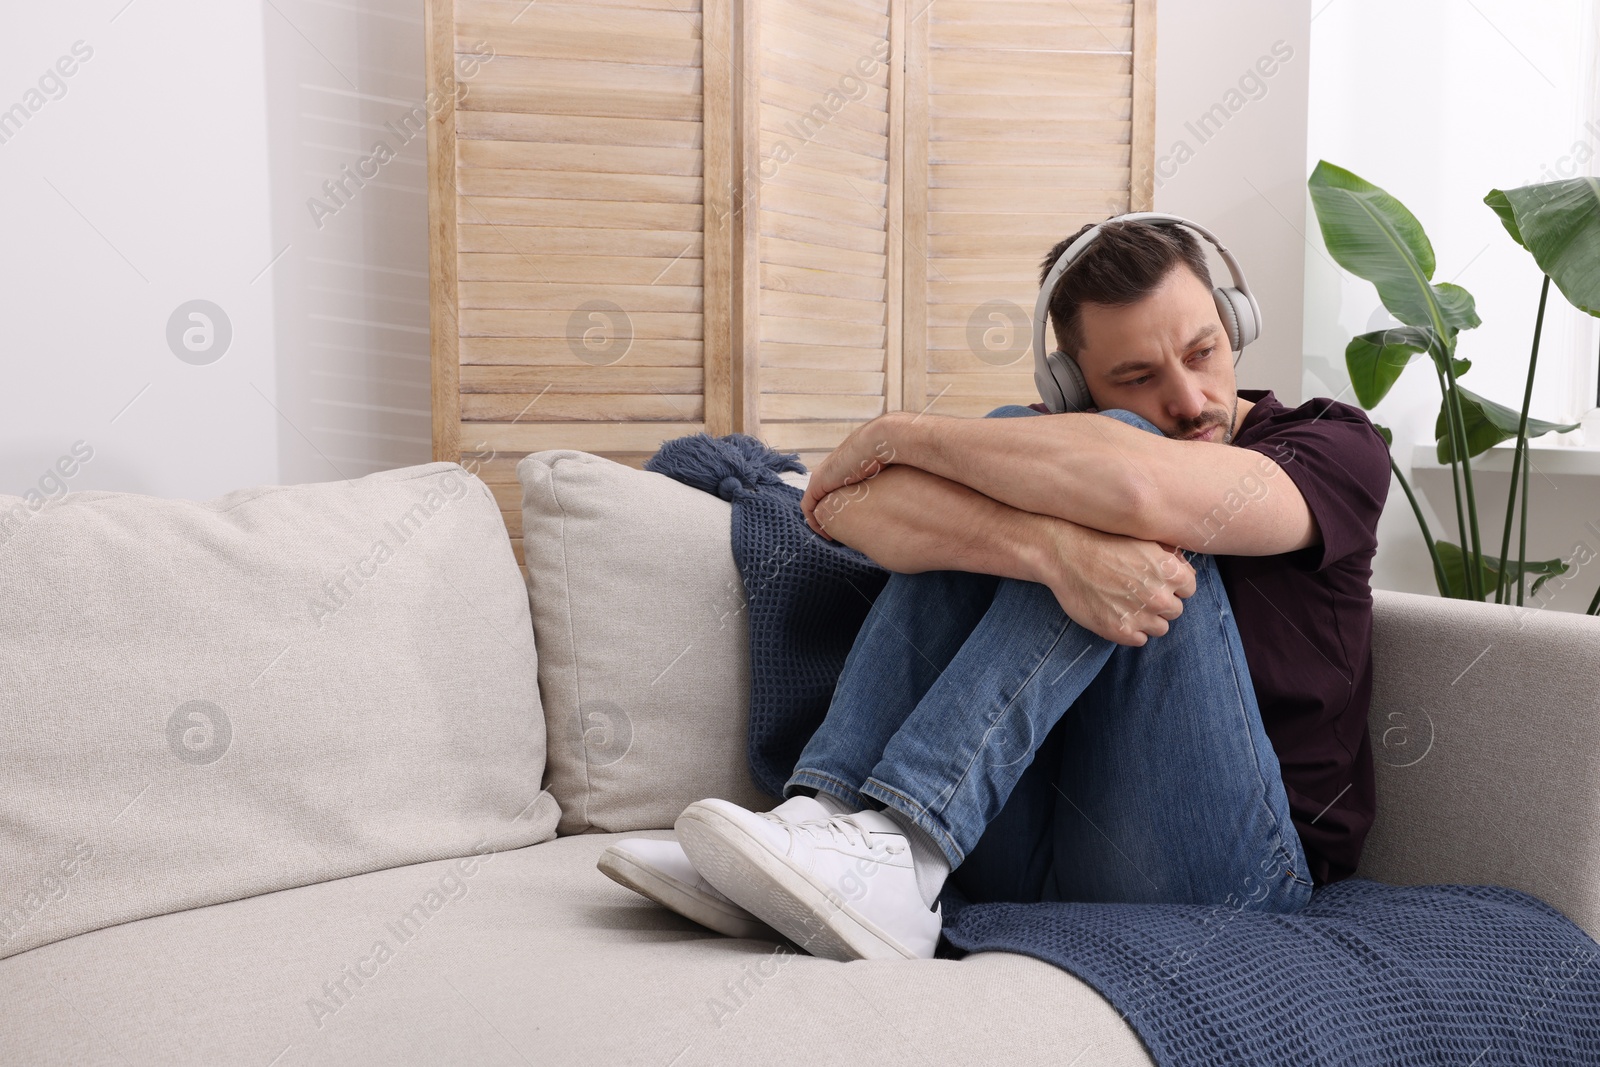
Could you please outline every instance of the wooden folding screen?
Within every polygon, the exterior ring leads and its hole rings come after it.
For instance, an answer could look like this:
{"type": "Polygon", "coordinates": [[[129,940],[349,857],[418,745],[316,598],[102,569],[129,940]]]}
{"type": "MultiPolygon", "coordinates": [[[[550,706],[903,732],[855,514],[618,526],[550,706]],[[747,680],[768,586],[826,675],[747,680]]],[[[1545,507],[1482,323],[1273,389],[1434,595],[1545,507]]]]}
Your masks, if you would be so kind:
{"type": "Polygon", "coordinates": [[[857,425],[889,409],[978,417],[999,404],[1035,401],[1028,330],[1040,260],[1054,243],[1087,222],[1151,205],[1155,0],[585,0],[428,0],[434,457],[466,462],[495,489],[521,561],[517,460],[531,451],[573,447],[638,466],[667,439],[691,433],[748,433],[813,465],[857,425]]]}

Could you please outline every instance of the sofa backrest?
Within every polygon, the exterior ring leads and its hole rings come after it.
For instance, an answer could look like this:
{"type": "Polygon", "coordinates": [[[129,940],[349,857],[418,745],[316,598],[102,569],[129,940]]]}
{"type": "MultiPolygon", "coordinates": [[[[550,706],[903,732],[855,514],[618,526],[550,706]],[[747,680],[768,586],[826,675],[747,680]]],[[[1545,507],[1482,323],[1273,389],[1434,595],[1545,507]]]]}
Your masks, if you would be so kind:
{"type": "Polygon", "coordinates": [[[1374,590],[1374,685],[1370,722],[1379,809],[1356,875],[1399,884],[1455,883],[1503,885],[1526,891],[1556,907],[1592,935],[1600,935],[1600,617],[1374,590]]]}

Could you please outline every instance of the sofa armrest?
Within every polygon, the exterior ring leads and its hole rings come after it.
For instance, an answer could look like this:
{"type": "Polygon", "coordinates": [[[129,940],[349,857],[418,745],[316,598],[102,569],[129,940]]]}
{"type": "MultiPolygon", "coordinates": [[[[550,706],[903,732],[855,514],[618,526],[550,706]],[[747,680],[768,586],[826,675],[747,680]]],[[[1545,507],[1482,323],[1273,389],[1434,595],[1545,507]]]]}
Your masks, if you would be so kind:
{"type": "Polygon", "coordinates": [[[1377,811],[1356,875],[1397,884],[1453,883],[1502,885],[1528,892],[1551,904],[1593,936],[1600,935],[1600,619],[1573,614],[1374,590],[1374,686],[1369,722],[1376,775],[1377,811]]]}

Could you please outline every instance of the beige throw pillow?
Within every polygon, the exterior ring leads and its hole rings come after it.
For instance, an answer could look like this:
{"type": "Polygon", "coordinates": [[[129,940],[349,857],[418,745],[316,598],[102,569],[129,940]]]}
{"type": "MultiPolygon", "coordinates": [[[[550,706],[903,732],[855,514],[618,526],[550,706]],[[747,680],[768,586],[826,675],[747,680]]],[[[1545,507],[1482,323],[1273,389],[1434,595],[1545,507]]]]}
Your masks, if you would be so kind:
{"type": "Polygon", "coordinates": [[[441,462],[376,473],[351,481],[243,489],[203,503],[103,491],[71,493],[36,510],[21,497],[0,498],[0,958],[107,925],[406,864],[531,845],[552,838],[559,812],[541,786],[545,741],[527,599],[500,514],[487,486],[455,464],[441,462]]]}
{"type": "MultiPolygon", "coordinates": [[[[749,774],[746,747],[750,690],[748,629],[743,586],[730,547],[732,504],[660,473],[641,470],[580,450],[548,450],[527,455],[517,466],[523,492],[524,544],[549,744],[547,785],[561,806],[560,834],[670,828],[686,806],[704,797],[722,797],[763,812],[777,803],[756,789],[749,774]]],[[[790,484],[805,486],[808,475],[783,474],[790,484]]]]}

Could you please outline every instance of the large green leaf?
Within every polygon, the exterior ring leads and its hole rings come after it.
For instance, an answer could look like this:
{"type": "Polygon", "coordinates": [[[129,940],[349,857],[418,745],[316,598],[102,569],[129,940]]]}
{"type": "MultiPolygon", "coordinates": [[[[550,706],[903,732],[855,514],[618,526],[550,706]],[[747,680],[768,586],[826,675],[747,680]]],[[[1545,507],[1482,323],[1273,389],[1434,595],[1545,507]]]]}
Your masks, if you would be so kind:
{"type": "MultiPolygon", "coordinates": [[[[1414,354],[1428,352],[1442,369],[1445,347],[1431,327],[1399,326],[1355,336],[1346,347],[1347,369],[1358,400],[1362,407],[1370,410],[1385,397],[1414,354]]],[[[1458,378],[1470,368],[1470,361],[1452,357],[1453,371],[1458,378]]]]}
{"type": "Polygon", "coordinates": [[[1429,284],[1435,268],[1434,252],[1420,223],[1403,204],[1382,189],[1337,166],[1320,161],[1307,182],[1328,253],[1343,267],[1374,284],[1385,307],[1405,325],[1434,327],[1439,332],[1473,328],[1480,324],[1471,295],[1459,286],[1429,284]]]}
{"type": "Polygon", "coordinates": [[[1529,250],[1540,269],[1547,274],[1570,303],[1591,315],[1600,316],[1600,180],[1590,176],[1503,190],[1493,189],[1485,198],[1515,240],[1529,250]]]}
{"type": "Polygon", "coordinates": [[[1428,351],[1434,334],[1429,328],[1413,326],[1400,326],[1358,335],[1348,343],[1345,354],[1348,372],[1359,403],[1366,409],[1371,409],[1383,399],[1415,354],[1428,351]]]}
{"type": "MultiPolygon", "coordinates": [[[[1458,387],[1469,456],[1476,456],[1502,441],[1516,437],[1521,413],[1458,387]]],[[[1436,418],[1437,455],[1439,463],[1449,463],[1454,455],[1449,435],[1446,410],[1443,404],[1436,418]]],[[[1529,417],[1527,421],[1527,437],[1531,439],[1549,432],[1563,432],[1575,429],[1580,424],[1557,424],[1529,417]]]]}
{"type": "MultiPolygon", "coordinates": [[[[1447,596],[1460,599],[1470,599],[1466,584],[1467,563],[1459,546],[1451,542],[1440,540],[1435,543],[1448,585],[1447,596]]],[[[1542,583],[1552,577],[1566,573],[1568,566],[1559,559],[1520,562],[1514,558],[1504,561],[1507,587],[1514,589],[1522,574],[1539,575],[1533,586],[1534,593],[1542,583]]],[[[1485,555],[1481,571],[1482,579],[1481,586],[1486,592],[1486,596],[1491,595],[1496,583],[1501,561],[1485,555]]]]}

